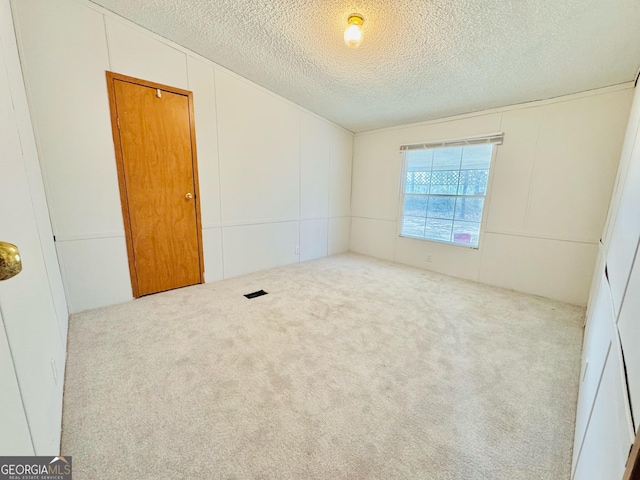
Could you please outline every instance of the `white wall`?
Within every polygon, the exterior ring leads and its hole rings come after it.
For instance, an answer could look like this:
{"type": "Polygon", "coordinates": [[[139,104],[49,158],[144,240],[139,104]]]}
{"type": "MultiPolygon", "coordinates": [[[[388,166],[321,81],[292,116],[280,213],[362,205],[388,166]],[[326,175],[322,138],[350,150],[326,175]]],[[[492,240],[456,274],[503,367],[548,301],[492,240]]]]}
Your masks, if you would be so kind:
{"type": "Polygon", "coordinates": [[[586,304],[602,231],[613,187],[632,96],[631,85],[625,85],[576,95],[437,121],[357,134],[354,139],[351,250],[472,280],[581,305],[586,304]],[[406,144],[461,138],[504,131],[504,144],[499,146],[491,170],[489,190],[485,208],[489,210],[482,228],[479,249],[470,248],[398,237],[398,228],[401,158],[399,146],[406,144]]]}
{"type": "Polygon", "coordinates": [[[352,134],[203,58],[149,32],[85,0],[32,0],[25,2],[15,0],[13,5],[22,62],[42,163],[53,226],[71,313],[132,299],[112,137],[105,76],[107,70],[194,91],[206,282],[213,281],[258,270],[347,251],[349,243],[352,134]]]}
{"type": "Polygon", "coordinates": [[[9,0],[0,0],[0,144],[2,148],[0,159],[0,203],[3,207],[0,225],[0,240],[16,244],[20,250],[24,270],[15,277],[0,283],[0,455],[57,455],[59,451],[68,314],[65,303],[61,277],[57,262],[40,169],[15,38],[9,0]]]}

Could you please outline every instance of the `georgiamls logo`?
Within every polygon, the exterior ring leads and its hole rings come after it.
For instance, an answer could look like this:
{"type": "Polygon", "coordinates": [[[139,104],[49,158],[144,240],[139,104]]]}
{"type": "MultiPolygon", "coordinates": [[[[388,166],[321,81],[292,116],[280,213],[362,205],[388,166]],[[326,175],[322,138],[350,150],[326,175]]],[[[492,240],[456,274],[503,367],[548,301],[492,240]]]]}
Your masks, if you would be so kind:
{"type": "Polygon", "coordinates": [[[33,456],[31,457],[0,457],[0,480],[71,480],[72,476],[72,456],[33,456]]]}

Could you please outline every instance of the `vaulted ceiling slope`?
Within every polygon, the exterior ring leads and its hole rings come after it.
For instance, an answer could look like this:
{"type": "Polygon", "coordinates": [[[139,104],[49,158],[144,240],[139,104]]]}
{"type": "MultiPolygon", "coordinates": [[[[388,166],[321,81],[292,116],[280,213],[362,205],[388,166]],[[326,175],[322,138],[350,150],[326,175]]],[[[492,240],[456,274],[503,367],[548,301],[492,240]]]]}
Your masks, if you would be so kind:
{"type": "Polygon", "coordinates": [[[357,132],[559,96],[633,80],[640,64],[640,0],[235,0],[93,0],[100,5],[235,72],[352,131],[357,132]],[[364,15],[364,42],[359,49],[348,49],[342,39],[347,19],[353,11],[364,15]]]}

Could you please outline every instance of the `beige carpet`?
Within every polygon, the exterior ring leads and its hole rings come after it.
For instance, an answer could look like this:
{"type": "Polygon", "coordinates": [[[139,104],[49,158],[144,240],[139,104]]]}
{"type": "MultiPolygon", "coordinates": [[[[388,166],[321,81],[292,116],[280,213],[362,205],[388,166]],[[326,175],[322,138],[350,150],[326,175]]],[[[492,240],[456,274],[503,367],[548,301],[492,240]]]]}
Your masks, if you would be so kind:
{"type": "Polygon", "coordinates": [[[475,479],[568,479],[580,359],[582,308],[477,284],[353,254],[348,254],[261,272],[217,283],[181,289],[71,317],[63,426],[63,454],[73,455],[74,479],[475,479]],[[242,294],[265,288],[269,295],[247,301],[242,294]]]}

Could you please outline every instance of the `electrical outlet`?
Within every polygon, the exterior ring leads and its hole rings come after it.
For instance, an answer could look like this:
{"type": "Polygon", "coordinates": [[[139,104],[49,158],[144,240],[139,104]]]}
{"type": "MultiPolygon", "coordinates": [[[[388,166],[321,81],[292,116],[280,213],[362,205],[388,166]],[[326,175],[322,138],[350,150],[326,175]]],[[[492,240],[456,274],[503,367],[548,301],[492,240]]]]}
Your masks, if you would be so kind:
{"type": "Polygon", "coordinates": [[[297,246],[295,248],[295,254],[298,255],[300,254],[300,248],[301,247],[297,246]]]}
{"type": "Polygon", "coordinates": [[[431,263],[432,261],[432,256],[430,253],[428,256],[427,254],[426,261],[427,263],[431,263]]]}

